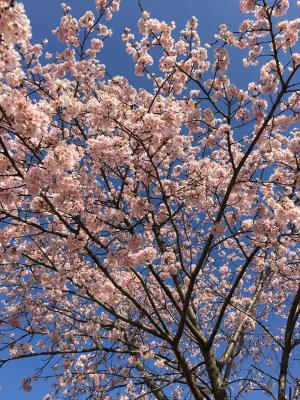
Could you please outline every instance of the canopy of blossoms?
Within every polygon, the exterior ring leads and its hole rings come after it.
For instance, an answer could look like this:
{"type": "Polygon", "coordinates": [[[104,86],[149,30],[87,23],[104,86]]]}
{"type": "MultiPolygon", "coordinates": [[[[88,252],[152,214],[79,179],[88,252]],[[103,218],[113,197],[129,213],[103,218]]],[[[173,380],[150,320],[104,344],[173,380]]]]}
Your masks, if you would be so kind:
{"type": "Polygon", "coordinates": [[[26,357],[38,360],[38,368],[25,376],[22,385],[25,391],[31,391],[35,381],[47,377],[54,379],[52,391],[44,399],[109,400],[252,399],[258,389],[267,398],[285,400],[288,393],[295,400],[300,397],[299,354],[300,250],[299,246],[300,212],[300,80],[299,19],[287,19],[289,0],[241,0],[240,9],[245,18],[236,32],[221,24],[213,44],[201,43],[197,30],[197,19],[193,16],[177,35],[174,23],[157,20],[141,7],[137,36],[127,29],[123,33],[124,44],[135,65],[135,73],[152,80],[153,90],[136,89],[122,76],[109,76],[98,56],[111,33],[107,22],[119,8],[120,0],[96,0],[95,8],[76,19],[69,6],[64,5],[60,25],[53,31],[65,48],[51,58],[42,45],[32,43],[30,24],[22,4],[14,1],[0,0],[0,295],[0,366],[26,357]],[[255,68],[258,79],[240,88],[227,76],[232,48],[240,49],[245,68],[255,68]]]}

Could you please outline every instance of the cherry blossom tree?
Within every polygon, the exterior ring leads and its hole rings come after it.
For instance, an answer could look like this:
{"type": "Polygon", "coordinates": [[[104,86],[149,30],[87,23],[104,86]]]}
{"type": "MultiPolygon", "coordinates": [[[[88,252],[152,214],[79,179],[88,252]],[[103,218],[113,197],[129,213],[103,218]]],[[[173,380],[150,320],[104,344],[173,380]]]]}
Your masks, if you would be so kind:
{"type": "Polygon", "coordinates": [[[75,19],[69,6],[64,5],[60,25],[53,31],[65,48],[53,57],[45,51],[44,44],[32,44],[30,25],[22,4],[8,0],[0,0],[0,184],[1,304],[0,308],[1,366],[20,359],[33,358],[38,362],[37,368],[21,382],[25,391],[30,391],[37,379],[51,378],[54,382],[52,391],[43,399],[159,399],[188,399],[207,400],[252,399],[257,390],[267,399],[300,399],[299,352],[300,278],[299,274],[300,184],[300,55],[297,51],[300,19],[286,20],[289,0],[240,0],[240,10],[246,17],[235,32],[222,24],[212,44],[201,44],[197,29],[197,19],[193,16],[179,34],[175,33],[175,24],[153,19],[140,2],[139,33],[135,35],[127,28],[123,35],[124,44],[135,64],[135,73],[152,81],[154,90],[136,89],[123,76],[109,76],[98,55],[111,32],[107,22],[119,8],[120,0],[96,0],[95,9],[75,19]],[[230,53],[234,47],[239,49],[245,67],[257,71],[257,80],[239,88],[228,76],[230,53]]]}

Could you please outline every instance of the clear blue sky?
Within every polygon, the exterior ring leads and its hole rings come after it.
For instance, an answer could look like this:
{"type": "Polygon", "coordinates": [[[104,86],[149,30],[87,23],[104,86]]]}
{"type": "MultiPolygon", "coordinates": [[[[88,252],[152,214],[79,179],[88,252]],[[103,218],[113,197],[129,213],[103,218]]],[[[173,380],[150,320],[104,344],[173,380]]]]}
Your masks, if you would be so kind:
{"type": "MultiPolygon", "coordinates": [[[[152,16],[170,21],[174,20],[179,31],[183,28],[187,19],[194,15],[199,19],[199,32],[203,42],[212,42],[215,34],[220,23],[227,23],[233,30],[238,27],[242,17],[239,11],[239,0],[143,0],[142,3],[145,9],[149,10],[152,16]]],[[[123,28],[127,26],[134,30],[140,13],[135,0],[122,0],[121,9],[107,25],[113,29],[114,35],[106,44],[104,51],[100,53],[102,62],[107,65],[107,71],[112,74],[125,75],[134,86],[139,87],[144,85],[143,79],[135,77],[133,71],[133,63],[125,51],[124,46],[120,38],[123,28]]],[[[58,43],[51,32],[58,24],[61,14],[60,0],[23,0],[24,5],[31,20],[33,31],[33,42],[40,42],[45,38],[49,39],[47,51],[55,53],[58,43]]],[[[20,383],[22,378],[29,375],[36,364],[32,361],[20,361],[3,367],[0,371],[0,400],[41,400],[47,392],[48,384],[42,382],[35,385],[32,393],[26,393],[20,390],[20,383]]],[[[241,53],[235,51],[231,66],[235,82],[242,85],[254,80],[257,74],[253,69],[241,69],[241,53]]],[[[71,5],[75,15],[82,15],[84,11],[93,6],[94,0],[74,0],[70,1],[64,0],[67,4],[71,5]]],[[[291,12],[295,18],[298,13],[294,5],[291,12]]],[[[255,394],[257,400],[265,398],[255,394]]],[[[296,3],[296,0],[291,0],[291,3],[296,3]]]]}

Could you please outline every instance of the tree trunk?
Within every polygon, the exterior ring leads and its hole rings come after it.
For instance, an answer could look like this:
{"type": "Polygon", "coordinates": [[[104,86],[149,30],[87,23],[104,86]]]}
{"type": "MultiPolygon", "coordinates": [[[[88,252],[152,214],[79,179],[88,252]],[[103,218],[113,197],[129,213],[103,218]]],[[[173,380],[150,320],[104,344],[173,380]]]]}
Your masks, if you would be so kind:
{"type": "Polygon", "coordinates": [[[222,378],[221,373],[217,365],[216,359],[212,349],[210,349],[206,352],[203,352],[204,361],[206,366],[213,392],[214,398],[216,400],[228,400],[227,392],[226,392],[224,383],[222,378]]]}

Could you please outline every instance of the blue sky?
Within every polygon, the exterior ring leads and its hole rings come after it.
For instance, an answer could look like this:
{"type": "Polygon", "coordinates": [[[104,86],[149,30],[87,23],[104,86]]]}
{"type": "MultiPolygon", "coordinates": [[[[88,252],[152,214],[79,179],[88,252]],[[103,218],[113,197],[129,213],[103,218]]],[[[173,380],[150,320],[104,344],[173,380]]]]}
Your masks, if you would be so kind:
{"type": "MultiPolygon", "coordinates": [[[[184,27],[187,20],[193,15],[197,17],[199,21],[199,32],[203,43],[212,41],[220,23],[225,23],[234,28],[238,27],[242,17],[239,11],[239,0],[165,0],[142,0],[143,7],[149,11],[153,17],[166,20],[166,22],[175,21],[178,33],[184,27]]],[[[134,86],[144,86],[143,78],[135,78],[133,64],[131,58],[126,54],[124,45],[120,39],[124,28],[128,27],[135,31],[140,12],[136,0],[122,0],[120,12],[115,14],[112,20],[106,24],[114,30],[114,36],[107,41],[103,51],[100,54],[100,59],[107,67],[107,71],[113,75],[117,74],[126,76],[134,86]]],[[[47,50],[54,53],[57,48],[58,42],[51,32],[53,28],[57,26],[62,13],[60,5],[60,1],[54,0],[24,0],[25,7],[32,22],[34,40],[40,42],[45,38],[49,39],[47,50]]],[[[88,0],[80,1],[72,0],[67,2],[72,8],[72,12],[77,16],[81,15],[89,8],[93,8],[94,0],[88,0]]],[[[240,54],[236,60],[241,64],[240,54]]]]}
{"type": "MultiPolygon", "coordinates": [[[[199,32],[203,42],[213,42],[219,23],[227,23],[233,30],[238,27],[242,17],[239,11],[239,0],[143,0],[142,5],[150,12],[153,17],[164,19],[168,22],[174,20],[179,30],[183,28],[187,19],[194,15],[199,19],[199,32]]],[[[135,0],[122,0],[121,9],[108,24],[114,31],[114,36],[107,41],[104,51],[100,53],[101,62],[107,65],[107,71],[113,75],[117,74],[126,76],[135,87],[142,87],[145,83],[143,79],[135,77],[133,71],[133,63],[125,51],[124,46],[120,38],[123,28],[128,26],[134,30],[140,13],[135,0]]],[[[55,53],[58,43],[51,31],[58,25],[61,14],[60,0],[23,0],[24,5],[31,20],[33,31],[33,42],[40,42],[45,38],[49,39],[47,51],[55,53]]],[[[20,361],[4,366],[0,371],[0,400],[41,400],[47,392],[48,384],[42,382],[35,385],[32,393],[26,393],[20,390],[21,379],[29,374],[36,364],[32,361],[20,361]]],[[[254,69],[241,69],[241,52],[234,51],[231,66],[236,84],[245,85],[250,81],[254,80],[257,73],[254,69]]],[[[78,16],[93,5],[93,0],[76,0],[64,1],[72,6],[74,14],[78,16]]],[[[296,18],[296,7],[291,12],[296,18]]],[[[264,399],[256,394],[255,399],[264,399]]],[[[296,3],[296,0],[291,0],[291,3],[296,3]]]]}

